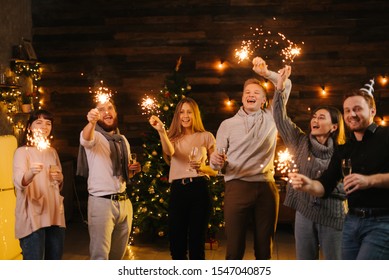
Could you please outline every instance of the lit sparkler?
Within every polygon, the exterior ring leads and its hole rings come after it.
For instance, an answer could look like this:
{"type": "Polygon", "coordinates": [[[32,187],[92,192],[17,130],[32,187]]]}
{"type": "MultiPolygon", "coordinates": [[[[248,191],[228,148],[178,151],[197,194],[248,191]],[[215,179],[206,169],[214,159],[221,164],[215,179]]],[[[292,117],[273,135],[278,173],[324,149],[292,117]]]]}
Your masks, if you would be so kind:
{"type": "MultiPolygon", "coordinates": [[[[246,59],[250,59],[250,56],[259,50],[257,55],[267,59],[271,53],[271,49],[274,49],[273,53],[279,54],[282,58],[282,62],[288,64],[292,63],[296,57],[301,54],[301,48],[296,44],[287,38],[284,34],[280,32],[276,33],[271,32],[270,30],[265,30],[262,26],[256,28],[250,27],[250,35],[244,35],[245,39],[242,40],[240,49],[235,49],[235,57],[238,58],[238,63],[239,63],[246,59]]],[[[300,43],[304,45],[304,42],[300,43]]]]}
{"type": "Polygon", "coordinates": [[[150,115],[155,115],[159,116],[160,112],[158,104],[158,102],[155,97],[150,97],[146,95],[142,100],[141,104],[140,105],[142,109],[142,115],[147,115],[152,116],[150,115]]]}
{"type": "Polygon", "coordinates": [[[108,88],[103,86],[103,82],[101,79],[100,83],[101,85],[94,90],[94,91],[90,88],[89,92],[95,94],[95,96],[94,98],[96,103],[99,103],[103,104],[109,101],[112,96],[112,91],[108,88]]]}
{"type": "Polygon", "coordinates": [[[50,147],[50,141],[43,133],[40,129],[34,129],[31,135],[29,134],[28,133],[27,138],[28,146],[34,146],[40,151],[44,150],[50,147]]]}
{"type": "Polygon", "coordinates": [[[239,63],[246,59],[249,59],[252,54],[252,50],[250,48],[251,42],[249,41],[242,41],[242,45],[240,50],[236,49],[235,50],[235,57],[238,58],[238,63],[239,63]]]}
{"type": "MultiPolygon", "coordinates": [[[[285,58],[282,61],[285,63],[291,63],[293,62],[295,57],[301,54],[301,48],[297,45],[292,42],[293,41],[287,40],[285,37],[285,39],[287,42],[287,47],[281,50],[281,54],[279,54],[285,58]]],[[[284,36],[284,35],[279,33],[280,35],[284,36]]]]}
{"type": "Polygon", "coordinates": [[[282,175],[286,175],[290,172],[297,172],[298,170],[294,160],[293,161],[293,156],[289,153],[288,149],[283,150],[285,151],[279,151],[277,154],[279,159],[275,160],[276,164],[276,170],[280,172],[282,175]]]}

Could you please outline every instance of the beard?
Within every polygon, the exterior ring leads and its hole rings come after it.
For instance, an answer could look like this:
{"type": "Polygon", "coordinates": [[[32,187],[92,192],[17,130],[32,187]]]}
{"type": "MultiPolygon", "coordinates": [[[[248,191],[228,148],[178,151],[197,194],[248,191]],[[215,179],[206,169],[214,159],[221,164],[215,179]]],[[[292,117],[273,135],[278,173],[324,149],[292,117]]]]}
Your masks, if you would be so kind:
{"type": "Polygon", "coordinates": [[[98,124],[104,131],[108,132],[115,131],[118,127],[118,122],[117,118],[115,118],[113,119],[113,123],[112,125],[108,125],[103,122],[105,121],[99,120],[98,119],[98,124]]]}

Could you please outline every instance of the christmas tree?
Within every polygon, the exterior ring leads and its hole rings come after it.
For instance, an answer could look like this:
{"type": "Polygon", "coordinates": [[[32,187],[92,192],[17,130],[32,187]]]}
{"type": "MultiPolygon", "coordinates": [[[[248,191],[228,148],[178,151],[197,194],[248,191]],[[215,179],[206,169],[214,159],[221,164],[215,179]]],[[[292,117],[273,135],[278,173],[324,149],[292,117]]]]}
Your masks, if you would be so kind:
{"type": "MultiPolygon", "coordinates": [[[[130,195],[133,206],[134,213],[132,237],[139,235],[147,236],[150,242],[166,237],[168,234],[168,208],[170,193],[170,185],[168,181],[169,167],[163,157],[162,149],[159,136],[154,129],[150,127],[143,136],[144,140],[143,148],[142,167],[142,172],[138,173],[133,179],[130,195]]],[[[177,103],[183,98],[190,95],[191,87],[186,79],[179,71],[181,63],[180,57],[172,74],[166,76],[164,87],[155,98],[146,97],[142,103],[142,108],[145,114],[150,115],[154,114],[159,116],[167,128],[170,126],[177,103]]],[[[208,233],[208,238],[214,238],[217,231],[224,226],[222,205],[224,193],[224,184],[222,179],[212,178],[210,182],[210,188],[213,204],[208,233]]]]}

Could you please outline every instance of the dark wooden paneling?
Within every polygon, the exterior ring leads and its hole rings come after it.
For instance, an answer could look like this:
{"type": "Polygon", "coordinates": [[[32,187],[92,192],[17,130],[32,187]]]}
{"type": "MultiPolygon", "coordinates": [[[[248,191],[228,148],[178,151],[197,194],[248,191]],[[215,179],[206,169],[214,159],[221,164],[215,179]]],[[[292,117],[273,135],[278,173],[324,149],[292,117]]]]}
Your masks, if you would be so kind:
{"type": "MultiPolygon", "coordinates": [[[[55,127],[56,137],[62,151],[76,156],[79,133],[86,121],[85,116],[92,104],[89,87],[101,80],[115,92],[122,130],[137,149],[141,149],[141,133],[148,128],[146,117],[142,115],[138,104],[144,95],[161,90],[166,75],[173,71],[177,59],[182,55],[183,61],[181,69],[192,86],[192,95],[199,103],[207,129],[215,133],[222,120],[233,115],[240,103],[242,84],[248,78],[255,76],[248,61],[238,63],[234,55],[234,50],[240,47],[241,40],[250,38],[250,27],[272,31],[276,39],[278,31],[302,47],[302,54],[294,60],[292,77],[293,88],[288,107],[290,116],[305,129],[309,118],[308,107],[313,108],[324,102],[341,108],[343,93],[362,86],[369,78],[388,73],[389,57],[385,54],[389,48],[389,1],[327,1],[299,0],[288,1],[222,0],[200,1],[190,0],[114,1],[100,0],[68,1],[54,0],[32,0],[34,34],[33,42],[40,61],[44,63],[43,79],[40,83],[45,92],[44,99],[48,107],[54,111],[60,125],[55,127]],[[225,108],[224,101],[229,98],[236,101],[235,111],[225,108]],[[224,71],[217,70],[216,65],[222,59],[228,67],[224,71]],[[320,92],[323,84],[329,93],[324,98],[320,92]]],[[[269,67],[275,71],[284,65],[275,49],[256,51],[255,55],[266,56],[269,67]]],[[[380,115],[389,115],[387,87],[377,85],[376,90],[381,98],[378,110],[380,115]]],[[[268,95],[272,97],[272,88],[268,95]]]]}

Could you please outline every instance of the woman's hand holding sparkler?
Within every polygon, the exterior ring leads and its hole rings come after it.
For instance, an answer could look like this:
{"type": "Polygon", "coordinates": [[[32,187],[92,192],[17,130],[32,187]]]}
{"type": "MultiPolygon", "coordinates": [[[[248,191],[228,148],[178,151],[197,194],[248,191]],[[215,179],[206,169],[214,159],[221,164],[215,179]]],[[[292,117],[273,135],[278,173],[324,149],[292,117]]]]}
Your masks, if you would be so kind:
{"type": "Polygon", "coordinates": [[[159,132],[164,132],[165,130],[164,124],[163,123],[157,116],[153,115],[152,115],[149,120],[150,125],[159,132]]]}
{"type": "Polygon", "coordinates": [[[22,181],[22,185],[25,186],[26,186],[32,182],[33,178],[43,170],[43,163],[33,162],[30,167],[25,173],[22,181]]]}
{"type": "Polygon", "coordinates": [[[322,184],[318,181],[317,180],[313,180],[304,175],[297,173],[291,172],[289,173],[288,174],[289,182],[293,188],[295,190],[299,191],[303,191],[315,196],[320,197],[324,195],[324,188],[322,184]]]}
{"type": "Polygon", "coordinates": [[[287,65],[284,65],[286,66],[278,71],[279,75],[278,79],[277,80],[276,89],[279,90],[284,90],[285,88],[285,83],[287,79],[288,79],[291,74],[291,66],[287,65]]]}
{"type": "Polygon", "coordinates": [[[174,154],[174,147],[169,138],[165,129],[165,127],[162,121],[155,115],[153,115],[149,118],[149,122],[152,127],[157,131],[159,135],[161,140],[162,148],[164,154],[164,158],[166,162],[170,162],[170,159],[167,158],[170,157],[174,154]]]}
{"type": "Polygon", "coordinates": [[[294,190],[299,190],[303,191],[307,184],[308,185],[312,183],[312,180],[309,178],[301,174],[297,173],[290,172],[288,175],[289,181],[294,190]]]}

